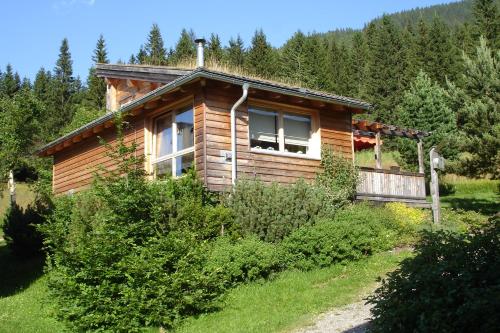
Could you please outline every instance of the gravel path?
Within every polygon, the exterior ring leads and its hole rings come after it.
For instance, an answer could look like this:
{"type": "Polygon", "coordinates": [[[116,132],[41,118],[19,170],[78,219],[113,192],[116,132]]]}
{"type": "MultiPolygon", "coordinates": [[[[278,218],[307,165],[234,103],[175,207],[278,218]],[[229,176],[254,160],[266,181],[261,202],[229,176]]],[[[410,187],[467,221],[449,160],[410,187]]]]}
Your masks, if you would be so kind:
{"type": "Polygon", "coordinates": [[[293,333],[332,333],[336,332],[341,333],[365,333],[368,327],[370,318],[370,311],[371,305],[366,305],[364,300],[359,302],[350,304],[344,307],[332,310],[319,316],[314,324],[296,331],[293,333]]]}

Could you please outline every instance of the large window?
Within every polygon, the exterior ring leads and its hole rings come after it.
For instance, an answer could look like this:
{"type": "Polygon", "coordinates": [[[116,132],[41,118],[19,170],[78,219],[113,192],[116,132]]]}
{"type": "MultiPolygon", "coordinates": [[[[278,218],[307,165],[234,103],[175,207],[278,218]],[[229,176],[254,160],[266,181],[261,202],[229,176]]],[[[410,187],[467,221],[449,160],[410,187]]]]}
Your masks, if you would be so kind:
{"type": "Polygon", "coordinates": [[[152,163],[154,168],[154,173],[157,178],[163,178],[173,176],[179,176],[186,172],[193,164],[194,160],[194,138],[193,115],[193,110],[191,107],[171,112],[163,116],[157,118],[154,123],[155,133],[153,142],[154,146],[154,155],[152,163]]]}
{"type": "Polygon", "coordinates": [[[264,150],[270,152],[277,152],[308,155],[312,154],[312,140],[313,132],[311,115],[268,110],[256,108],[250,108],[249,112],[250,144],[251,148],[264,150]]]}

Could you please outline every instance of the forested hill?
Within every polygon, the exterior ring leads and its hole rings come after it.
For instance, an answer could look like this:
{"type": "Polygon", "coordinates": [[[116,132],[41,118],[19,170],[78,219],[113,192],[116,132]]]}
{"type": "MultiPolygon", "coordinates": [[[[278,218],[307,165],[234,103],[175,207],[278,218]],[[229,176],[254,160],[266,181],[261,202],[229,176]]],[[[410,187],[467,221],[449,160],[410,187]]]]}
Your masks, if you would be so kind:
{"type": "MultiPolygon", "coordinates": [[[[457,27],[473,19],[473,0],[464,0],[462,1],[454,2],[426,7],[419,7],[412,9],[386,15],[391,18],[391,20],[402,28],[409,25],[416,25],[421,18],[428,23],[432,22],[433,17],[438,16],[448,27],[457,27]]],[[[353,35],[358,30],[349,28],[347,29],[339,29],[325,33],[326,37],[334,38],[337,41],[349,43],[353,35]]],[[[500,7],[500,0],[495,0],[497,7],[500,7]]],[[[374,22],[379,22],[382,18],[377,18],[371,21],[374,22]]]]}

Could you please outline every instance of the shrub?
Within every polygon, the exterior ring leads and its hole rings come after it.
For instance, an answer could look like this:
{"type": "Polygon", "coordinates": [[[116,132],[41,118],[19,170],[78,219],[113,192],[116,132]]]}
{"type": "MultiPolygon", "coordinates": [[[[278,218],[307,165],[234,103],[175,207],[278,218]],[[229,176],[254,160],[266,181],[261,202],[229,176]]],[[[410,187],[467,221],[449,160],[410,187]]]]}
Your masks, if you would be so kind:
{"type": "Polygon", "coordinates": [[[98,176],[90,189],[70,197],[57,198],[55,209],[47,224],[41,228],[45,235],[48,252],[48,281],[51,292],[56,296],[60,316],[68,321],[78,331],[99,331],[136,332],[147,326],[173,326],[181,318],[216,308],[224,291],[224,285],[219,276],[203,269],[209,252],[208,241],[220,232],[219,217],[223,220],[228,216],[227,209],[215,207],[213,199],[203,188],[192,172],[183,178],[156,182],[147,181],[141,168],[134,156],[134,147],[125,147],[121,141],[115,155],[118,166],[117,171],[107,171],[98,176]]]}
{"type": "Polygon", "coordinates": [[[231,287],[238,283],[269,278],[272,274],[284,269],[282,255],[276,245],[264,242],[254,236],[250,236],[246,238],[232,241],[227,237],[222,237],[215,241],[209,255],[207,265],[203,268],[208,272],[216,273],[224,283],[226,287],[231,287]]]}
{"type": "Polygon", "coordinates": [[[233,212],[235,221],[234,232],[244,235],[254,235],[263,240],[270,242],[277,242],[294,230],[303,225],[313,224],[315,219],[319,217],[333,215],[336,208],[327,200],[324,191],[309,184],[302,180],[292,185],[266,184],[259,180],[247,180],[238,181],[228,201],[229,206],[233,212]]]}
{"type": "Polygon", "coordinates": [[[325,267],[336,263],[356,260],[374,253],[390,249],[397,243],[396,234],[391,214],[381,207],[377,207],[366,204],[356,204],[342,210],[332,219],[323,220],[312,226],[305,226],[295,231],[289,236],[283,240],[282,245],[287,255],[288,265],[302,269],[311,269],[317,267],[325,267]]]}
{"type": "Polygon", "coordinates": [[[498,314],[500,310],[500,223],[498,219],[490,225],[482,229],[474,229],[470,234],[462,234],[443,231],[432,232],[424,232],[421,243],[417,244],[415,257],[402,262],[400,268],[390,274],[369,300],[374,306],[372,312],[374,317],[372,329],[375,332],[497,332],[500,325],[498,314]]]}
{"type": "Polygon", "coordinates": [[[330,146],[324,146],[322,149],[321,163],[322,171],[317,174],[316,181],[316,185],[321,188],[325,189],[331,203],[332,202],[338,202],[345,203],[354,200],[356,196],[356,191],[359,180],[359,170],[351,161],[345,158],[340,154],[335,153],[330,146]]]}
{"type": "Polygon", "coordinates": [[[406,204],[398,202],[392,202],[385,205],[386,209],[393,215],[394,219],[393,219],[397,225],[400,234],[405,235],[413,235],[417,232],[421,230],[426,223],[430,221],[430,212],[425,210],[412,207],[408,207],[406,204]]]}
{"type": "Polygon", "coordinates": [[[448,230],[455,231],[463,233],[470,231],[471,229],[480,227],[486,225],[488,218],[478,212],[472,211],[449,209],[445,208],[441,210],[441,216],[440,227],[448,230]]]}
{"type": "Polygon", "coordinates": [[[36,201],[35,204],[30,205],[25,209],[22,208],[15,204],[9,208],[5,214],[3,224],[3,229],[8,247],[16,255],[22,257],[31,257],[39,254],[42,247],[42,237],[37,228],[44,220],[44,216],[48,211],[47,207],[36,201]]]}

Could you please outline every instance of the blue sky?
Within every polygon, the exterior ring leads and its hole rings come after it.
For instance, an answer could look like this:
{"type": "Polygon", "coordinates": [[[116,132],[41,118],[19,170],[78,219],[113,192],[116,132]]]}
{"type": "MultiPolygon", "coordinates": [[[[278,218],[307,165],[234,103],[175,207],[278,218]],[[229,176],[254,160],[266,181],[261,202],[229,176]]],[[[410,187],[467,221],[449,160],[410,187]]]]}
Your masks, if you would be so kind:
{"type": "Polygon", "coordinates": [[[422,7],[450,1],[442,0],[350,0],[346,1],[310,0],[305,1],[283,0],[275,0],[225,1],[221,0],[187,1],[153,0],[149,1],[89,0],[3,0],[1,6],[2,18],[0,22],[0,66],[3,71],[7,63],[11,63],[21,76],[33,78],[40,67],[52,69],[56,61],[61,40],[67,36],[72,54],[75,74],[85,78],[91,63],[91,54],[100,33],[105,37],[111,62],[115,62],[119,59],[126,61],[132,53],[136,53],[140,45],[144,43],[153,22],[159,24],[167,47],[174,46],[182,28],[192,28],[198,36],[208,37],[212,31],[218,33],[225,45],[230,37],[240,34],[247,46],[256,28],[262,28],[273,46],[281,46],[298,28],[304,32],[323,32],[340,28],[361,28],[366,22],[385,13],[390,13],[419,6],[422,7]]]}

